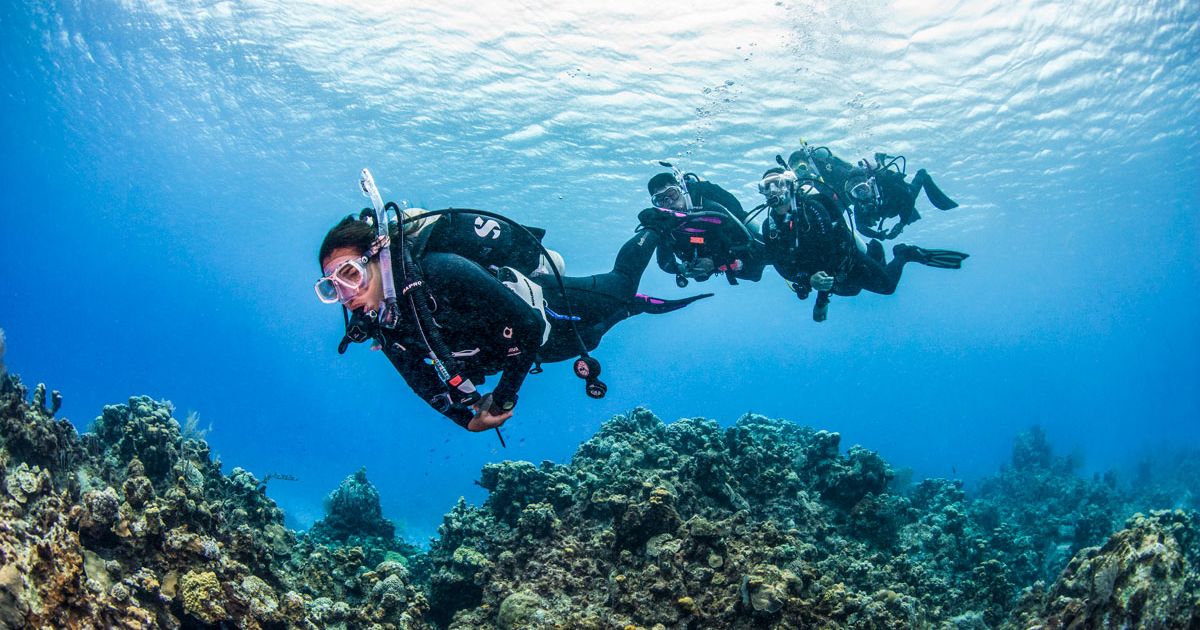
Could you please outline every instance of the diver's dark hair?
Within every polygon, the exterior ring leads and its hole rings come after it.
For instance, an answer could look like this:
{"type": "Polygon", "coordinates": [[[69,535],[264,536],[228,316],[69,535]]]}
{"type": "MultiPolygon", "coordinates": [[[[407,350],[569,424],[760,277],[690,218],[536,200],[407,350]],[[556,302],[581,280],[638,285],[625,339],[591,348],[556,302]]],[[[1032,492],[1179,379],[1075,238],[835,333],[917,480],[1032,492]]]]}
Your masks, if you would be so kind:
{"type": "Polygon", "coordinates": [[[678,181],[672,173],[660,173],[652,177],[647,183],[648,192],[652,195],[659,189],[674,185],[679,185],[678,181]]]}
{"type": "Polygon", "coordinates": [[[773,167],[764,172],[760,179],[763,179],[771,175],[784,173],[784,169],[780,167],[773,167]]]}
{"type": "Polygon", "coordinates": [[[318,257],[318,264],[322,264],[333,251],[340,248],[351,248],[361,253],[367,251],[371,246],[377,235],[374,227],[367,223],[359,220],[357,215],[348,215],[327,233],[320,247],[318,257]]]}

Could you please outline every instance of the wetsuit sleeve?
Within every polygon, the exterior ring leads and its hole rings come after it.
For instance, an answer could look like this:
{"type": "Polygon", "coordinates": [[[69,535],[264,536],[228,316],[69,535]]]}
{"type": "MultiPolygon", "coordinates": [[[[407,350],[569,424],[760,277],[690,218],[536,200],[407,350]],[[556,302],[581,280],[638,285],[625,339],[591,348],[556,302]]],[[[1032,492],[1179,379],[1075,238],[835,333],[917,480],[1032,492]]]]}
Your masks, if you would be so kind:
{"type": "Polygon", "coordinates": [[[655,253],[656,263],[660,269],[672,275],[681,273],[671,243],[670,239],[664,239],[657,245],[655,253]]]}
{"type": "Polygon", "coordinates": [[[718,185],[711,182],[704,181],[689,183],[689,190],[695,189],[701,198],[717,203],[727,209],[740,220],[744,222],[748,214],[734,195],[718,185]]]}
{"type": "Polygon", "coordinates": [[[422,358],[414,352],[399,352],[385,351],[386,356],[405,381],[415,393],[437,411],[465,429],[475,413],[467,405],[453,404],[442,381],[437,376],[431,366],[425,364],[422,358]]]}
{"type": "Polygon", "coordinates": [[[481,347],[491,346],[490,350],[505,357],[501,363],[502,377],[493,392],[493,400],[503,408],[505,403],[515,403],[517,393],[534,361],[541,343],[544,322],[539,314],[516,294],[477,264],[458,256],[439,254],[426,255],[424,265],[425,275],[435,295],[443,295],[453,308],[453,313],[438,320],[443,327],[465,326],[475,331],[482,337],[477,341],[481,347]]]}

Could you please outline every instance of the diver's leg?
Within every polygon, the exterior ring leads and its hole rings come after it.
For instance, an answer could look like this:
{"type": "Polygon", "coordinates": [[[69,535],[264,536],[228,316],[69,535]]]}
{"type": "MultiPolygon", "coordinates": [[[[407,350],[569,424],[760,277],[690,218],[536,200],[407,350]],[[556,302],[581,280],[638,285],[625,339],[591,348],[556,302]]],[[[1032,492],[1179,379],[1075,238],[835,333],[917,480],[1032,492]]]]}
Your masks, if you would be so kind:
{"type": "Polygon", "coordinates": [[[875,259],[856,250],[853,254],[852,264],[845,283],[851,287],[885,295],[893,294],[901,277],[904,264],[909,261],[901,257],[897,257],[885,266],[875,259]]]}
{"type": "Polygon", "coordinates": [[[660,235],[656,232],[651,230],[642,230],[623,245],[617,254],[611,274],[617,275],[626,283],[631,286],[630,293],[636,292],[637,287],[644,272],[661,239],[660,235]]]}
{"type": "Polygon", "coordinates": [[[925,169],[919,169],[909,186],[912,198],[915,200],[919,192],[923,189],[927,197],[933,206],[941,210],[947,210],[955,208],[959,205],[943,193],[936,185],[925,169]]]}

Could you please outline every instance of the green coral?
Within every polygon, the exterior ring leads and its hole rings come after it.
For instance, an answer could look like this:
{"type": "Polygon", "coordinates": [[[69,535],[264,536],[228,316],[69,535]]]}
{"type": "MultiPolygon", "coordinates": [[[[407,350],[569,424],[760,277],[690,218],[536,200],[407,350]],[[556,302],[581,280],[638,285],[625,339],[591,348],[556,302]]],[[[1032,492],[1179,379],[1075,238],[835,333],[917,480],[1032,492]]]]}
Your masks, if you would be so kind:
{"type": "Polygon", "coordinates": [[[222,603],[224,599],[220,582],[215,573],[210,571],[204,572],[189,571],[181,578],[181,590],[180,595],[185,612],[205,623],[212,624],[227,618],[227,614],[222,603]]]}

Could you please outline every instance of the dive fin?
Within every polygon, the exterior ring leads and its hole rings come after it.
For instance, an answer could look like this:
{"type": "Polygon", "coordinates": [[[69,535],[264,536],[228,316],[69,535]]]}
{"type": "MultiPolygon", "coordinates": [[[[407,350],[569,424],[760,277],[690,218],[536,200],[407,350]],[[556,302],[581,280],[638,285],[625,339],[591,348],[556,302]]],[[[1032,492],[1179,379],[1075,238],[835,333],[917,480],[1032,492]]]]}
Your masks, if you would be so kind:
{"type": "Polygon", "coordinates": [[[924,173],[923,184],[923,188],[927,198],[938,210],[949,210],[958,207],[958,204],[943,193],[936,185],[923,168],[918,173],[914,181],[924,173]]]}
{"type": "Polygon", "coordinates": [[[926,249],[914,246],[899,244],[893,250],[894,255],[910,262],[914,262],[935,268],[956,269],[961,268],[963,262],[970,254],[950,250],[932,249],[926,249]]]}
{"type": "Polygon", "coordinates": [[[657,298],[642,294],[636,294],[632,301],[633,314],[647,313],[652,314],[662,314],[681,309],[698,300],[713,296],[713,293],[705,293],[676,300],[668,300],[657,298]]]}

